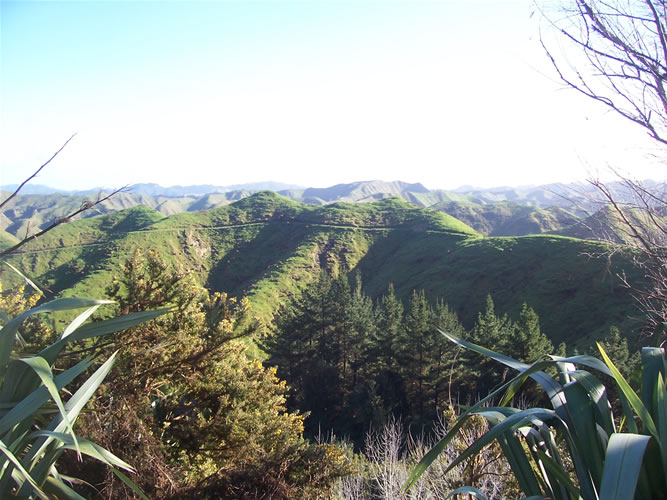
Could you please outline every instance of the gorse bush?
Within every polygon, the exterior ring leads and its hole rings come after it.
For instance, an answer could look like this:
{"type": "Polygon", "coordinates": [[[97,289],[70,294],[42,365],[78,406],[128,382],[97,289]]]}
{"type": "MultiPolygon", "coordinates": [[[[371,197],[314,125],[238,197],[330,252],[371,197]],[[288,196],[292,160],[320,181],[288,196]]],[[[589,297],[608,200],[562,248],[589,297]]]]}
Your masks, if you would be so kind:
{"type": "MultiPolygon", "coordinates": [[[[199,286],[188,276],[169,267],[156,252],[147,251],[126,261],[107,289],[107,294],[117,302],[119,313],[130,313],[168,305],[171,311],[151,323],[139,325],[98,348],[105,357],[118,350],[116,365],[101,388],[96,404],[102,411],[85,415],[80,422],[81,427],[111,451],[126,458],[137,468],[137,484],[151,498],[319,498],[333,481],[350,470],[347,459],[335,445],[310,443],[302,437],[305,414],[286,411],[287,385],[277,378],[275,369],[266,367],[254,357],[249,346],[260,332],[262,324],[255,318],[248,299],[236,299],[224,293],[211,293],[199,286]]],[[[68,470],[85,478],[97,488],[96,496],[106,498],[131,497],[135,494],[106,469],[94,461],[68,462],[68,470]]]]}
{"type": "Polygon", "coordinates": [[[91,356],[56,371],[56,363],[64,349],[70,344],[94,339],[111,334],[157,317],[167,311],[162,310],[137,313],[88,324],[83,323],[101,306],[112,301],[75,298],[58,299],[31,308],[9,319],[23,307],[34,306],[35,298],[23,299],[20,289],[17,293],[4,295],[0,305],[9,311],[1,314],[3,324],[0,335],[0,499],[15,496],[27,498],[82,498],[69,486],[77,481],[58,472],[57,463],[66,450],[74,450],[79,458],[84,454],[104,464],[137,494],[143,495],[121,470],[133,471],[132,466],[100,446],[74,433],[73,426],[82,411],[113,366],[116,357],[113,353],[91,375],[81,380],[95,362],[91,356]],[[74,319],[55,340],[32,355],[21,355],[24,340],[20,332],[21,325],[35,315],[81,309],[86,309],[74,319]],[[70,392],[64,388],[72,385],[76,387],[70,392]],[[62,393],[70,396],[63,400],[62,393]]]}
{"type": "MultiPolygon", "coordinates": [[[[531,498],[603,500],[627,498],[665,498],[667,490],[667,393],[664,380],[666,368],[665,351],[661,348],[642,348],[641,391],[636,393],[607,355],[602,347],[598,346],[604,362],[587,355],[568,357],[546,356],[528,365],[442,332],[452,342],[493,359],[520,373],[463,413],[442,440],[428,452],[414,470],[406,483],[407,488],[413,487],[428,467],[432,465],[469,419],[480,416],[488,422],[490,429],[449,463],[444,473],[448,473],[462,463],[478,454],[494,441],[499,444],[524,494],[531,498]],[[523,410],[505,406],[529,377],[545,390],[552,408],[531,408],[523,410]],[[607,396],[607,388],[594,374],[577,366],[590,368],[611,378],[618,388],[620,415],[614,415],[607,396]],[[488,402],[502,395],[501,407],[482,407],[488,402]],[[549,367],[556,367],[557,375],[553,377],[542,371],[549,367]]],[[[471,486],[455,489],[455,493],[473,495],[477,498],[486,498],[482,492],[471,486]]]]}

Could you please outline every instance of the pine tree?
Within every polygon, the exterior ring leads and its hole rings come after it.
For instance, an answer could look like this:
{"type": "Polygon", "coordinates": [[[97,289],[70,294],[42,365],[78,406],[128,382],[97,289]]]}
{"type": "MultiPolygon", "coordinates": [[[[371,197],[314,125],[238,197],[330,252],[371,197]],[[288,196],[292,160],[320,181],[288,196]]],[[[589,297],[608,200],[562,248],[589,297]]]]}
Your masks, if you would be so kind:
{"type": "MultiPolygon", "coordinates": [[[[495,308],[492,298],[488,294],[484,313],[478,313],[477,322],[468,337],[471,342],[503,354],[510,348],[514,332],[514,326],[506,314],[501,318],[495,314],[495,308]]],[[[486,394],[502,382],[508,372],[496,362],[486,357],[466,352],[464,358],[469,367],[467,371],[472,397],[486,394]]]]}
{"type": "Polygon", "coordinates": [[[433,312],[426,299],[424,291],[413,291],[405,321],[404,337],[401,343],[399,361],[401,365],[401,372],[406,389],[410,414],[420,418],[424,416],[428,403],[428,369],[430,358],[429,350],[432,345],[431,339],[434,330],[433,323],[433,312]]]}
{"type": "Polygon", "coordinates": [[[378,428],[385,424],[390,414],[404,414],[407,410],[407,404],[399,359],[401,355],[401,342],[405,339],[404,328],[404,307],[402,302],[396,298],[393,284],[389,284],[387,291],[378,304],[376,318],[377,327],[371,340],[369,356],[369,366],[372,370],[374,379],[373,398],[369,400],[371,407],[371,420],[378,428]]]}
{"type": "Polygon", "coordinates": [[[472,342],[498,352],[504,353],[508,346],[511,336],[512,324],[507,316],[499,317],[495,314],[495,306],[493,301],[491,295],[487,295],[485,311],[482,313],[478,313],[477,321],[469,337],[472,342]]]}
{"type": "Polygon", "coordinates": [[[306,406],[307,394],[307,386],[312,386],[312,378],[318,372],[320,341],[329,331],[332,315],[329,299],[332,285],[332,280],[325,272],[321,272],[316,280],[309,284],[303,292],[300,298],[290,305],[282,305],[274,320],[275,326],[273,333],[261,342],[261,348],[270,355],[267,363],[278,368],[278,376],[286,381],[291,388],[290,395],[290,408],[302,408],[306,406]]]}
{"type": "MultiPolygon", "coordinates": [[[[635,370],[641,362],[639,351],[631,354],[626,337],[622,336],[620,330],[615,326],[610,326],[609,335],[599,343],[622,374],[633,386],[638,387],[641,383],[639,374],[635,370]]],[[[608,375],[601,375],[602,381],[608,389],[608,397],[614,407],[618,407],[620,402],[617,384],[608,375]]],[[[590,355],[600,358],[601,356],[599,350],[596,345],[590,347],[588,351],[590,355]]]]}
{"type": "Polygon", "coordinates": [[[390,282],[386,294],[382,297],[379,307],[376,332],[373,338],[373,352],[376,366],[382,371],[387,371],[398,372],[399,366],[397,357],[400,346],[399,342],[403,337],[403,332],[404,326],[403,322],[404,308],[402,302],[398,300],[395,294],[394,286],[390,282]]]}
{"type": "Polygon", "coordinates": [[[559,343],[554,353],[557,356],[563,357],[567,357],[567,344],[564,342],[560,342],[562,343],[559,343]]]}
{"type": "Polygon", "coordinates": [[[369,362],[372,355],[372,341],[376,336],[376,316],[371,298],[363,293],[361,274],[355,274],[354,286],[351,291],[351,297],[349,313],[349,325],[350,351],[348,356],[350,368],[349,381],[350,389],[354,390],[372,376],[372,368],[369,362]]]}
{"type": "Polygon", "coordinates": [[[554,350],[553,345],[549,339],[540,329],[539,318],[536,312],[525,303],[523,303],[518,322],[515,324],[516,328],[515,335],[511,341],[511,348],[505,353],[508,355],[526,363],[531,363],[546,354],[552,354],[554,350]]]}
{"type": "MultiPolygon", "coordinates": [[[[630,378],[640,361],[640,356],[638,352],[631,354],[628,345],[627,339],[621,335],[620,331],[616,326],[612,326],[608,335],[601,343],[604,350],[619,370],[626,378],[630,378]]],[[[591,349],[593,355],[600,357],[597,347],[591,349]]]]}
{"type": "Polygon", "coordinates": [[[366,368],[369,355],[369,341],[374,329],[374,313],[371,300],[363,294],[361,276],[356,276],[354,290],[344,273],[333,279],[323,272],[316,281],[309,285],[294,305],[276,318],[276,330],[273,337],[262,344],[269,355],[269,362],[278,368],[278,374],[284,377],[293,388],[292,408],[310,412],[310,416],[306,423],[307,432],[315,434],[322,429],[354,434],[357,426],[360,436],[366,429],[361,429],[366,422],[368,412],[365,407],[364,386],[368,383],[370,371],[366,368]]]}
{"type": "Polygon", "coordinates": [[[278,368],[278,375],[285,378],[288,384],[293,387],[290,409],[310,412],[310,416],[306,423],[306,431],[311,434],[316,434],[320,428],[329,429],[333,427],[341,415],[344,391],[343,374],[347,368],[345,331],[346,311],[349,307],[349,285],[346,280],[332,278],[323,270],[316,280],[307,286],[299,299],[295,302],[285,320],[277,320],[273,343],[269,342],[265,343],[269,356],[269,363],[278,368]],[[294,345],[294,352],[290,355],[279,356],[286,350],[281,345],[294,345]]]}
{"type": "Polygon", "coordinates": [[[442,301],[437,301],[434,312],[434,321],[437,328],[432,337],[432,344],[430,349],[431,357],[429,379],[433,394],[433,403],[435,411],[440,411],[449,399],[449,395],[456,392],[454,388],[450,388],[450,383],[460,387],[460,360],[456,361],[459,348],[446,339],[438,330],[454,334],[459,337],[463,337],[465,333],[456,313],[452,310],[442,301]]]}
{"type": "Polygon", "coordinates": [[[374,370],[371,362],[372,356],[372,340],[375,336],[376,326],[376,316],[371,299],[363,293],[361,276],[358,272],[354,277],[353,285],[350,290],[345,323],[347,343],[347,351],[346,355],[348,367],[344,378],[343,409],[339,431],[343,431],[351,437],[355,442],[362,442],[372,422],[377,418],[376,409],[379,402],[379,397],[374,379],[374,370]]]}
{"type": "Polygon", "coordinates": [[[318,337],[318,348],[317,352],[319,359],[323,361],[335,369],[337,380],[331,381],[342,385],[348,376],[349,366],[350,342],[349,334],[350,328],[351,290],[349,283],[345,275],[341,274],[336,278],[331,280],[330,285],[324,299],[324,303],[322,308],[323,322],[324,326],[318,337]]]}

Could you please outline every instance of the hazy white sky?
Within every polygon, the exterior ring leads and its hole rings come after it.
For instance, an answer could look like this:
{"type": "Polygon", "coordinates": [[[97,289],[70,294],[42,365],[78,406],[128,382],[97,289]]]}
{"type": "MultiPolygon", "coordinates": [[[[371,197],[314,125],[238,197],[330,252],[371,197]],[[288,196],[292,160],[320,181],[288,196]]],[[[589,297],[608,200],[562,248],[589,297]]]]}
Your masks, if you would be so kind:
{"type": "Polygon", "coordinates": [[[138,183],[224,185],[271,180],[314,186],[375,179],[421,182],[430,188],[454,188],[464,184],[483,186],[533,184],[586,178],[589,172],[611,165],[639,177],[665,178],[666,166],[648,156],[665,157],[642,131],[555,82],[538,40],[539,17],[530,0],[276,0],[57,2],[1,1],[0,184],[19,182],[47,159],[75,131],[79,135],[35,182],[71,190],[138,183]]]}

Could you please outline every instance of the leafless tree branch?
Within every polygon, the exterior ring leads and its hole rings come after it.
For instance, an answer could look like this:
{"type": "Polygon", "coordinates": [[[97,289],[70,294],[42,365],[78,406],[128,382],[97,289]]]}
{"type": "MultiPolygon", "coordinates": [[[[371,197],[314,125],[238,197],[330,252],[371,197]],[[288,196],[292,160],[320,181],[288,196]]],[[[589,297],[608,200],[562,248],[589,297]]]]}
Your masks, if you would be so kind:
{"type": "Polygon", "coordinates": [[[64,223],[69,222],[75,217],[83,212],[88,210],[100,204],[109,199],[113,196],[121,192],[125,192],[128,188],[128,186],[124,186],[113,191],[109,194],[103,197],[100,195],[96,201],[89,201],[82,203],[80,208],[65,216],[56,218],[51,224],[44,229],[32,235],[28,236],[15,245],[5,250],[0,252],[0,258],[16,252],[23,246],[33,240],[42,236],[56,227],[64,223]]]}
{"type": "Polygon", "coordinates": [[[31,175],[21,183],[18,187],[10,196],[0,203],[0,209],[3,207],[12,199],[18,194],[25,185],[39,174],[43,168],[47,166],[68,144],[76,135],[75,132],[52,156],[51,158],[44,163],[31,175]]]}
{"type": "MultiPolygon", "coordinates": [[[[641,126],[660,144],[667,145],[667,0],[561,0],[558,11],[550,11],[537,5],[542,17],[554,34],[584,56],[583,62],[572,63],[568,55],[553,50],[556,44],[547,42],[546,31],[540,31],[540,41],[558,77],[566,86],[606,106],[619,115],[641,126]]],[[[597,179],[588,180],[618,222],[612,227],[602,219],[597,229],[593,228],[594,221],[588,223],[599,238],[625,244],[643,275],[644,283],[631,283],[625,274],[620,275],[621,282],[631,290],[642,311],[655,323],[667,321],[667,198],[664,185],[646,186],[639,181],[614,171],[620,182],[623,194],[597,179]]],[[[623,248],[615,246],[613,252],[623,248]]]]}
{"type": "Polygon", "coordinates": [[[616,0],[608,2],[597,0],[564,0],[558,13],[546,13],[546,9],[539,8],[548,25],[586,58],[588,68],[572,65],[565,55],[559,56],[541,33],[542,45],[560,80],[567,86],[603,104],[625,118],[645,128],[651,137],[663,144],[667,144],[667,40],[665,0],[616,0]]]}
{"type": "MultiPolygon", "coordinates": [[[[78,209],[63,217],[56,218],[50,225],[34,234],[29,235],[27,228],[25,237],[13,246],[0,252],[0,259],[18,251],[23,246],[33,240],[42,236],[56,227],[62,224],[70,221],[75,217],[83,212],[91,209],[107,200],[113,196],[128,189],[128,186],[124,186],[113,191],[106,196],[102,196],[101,190],[96,200],[89,200],[84,202],[78,209]]],[[[0,203],[0,209],[4,206],[18,194],[28,182],[34,178],[61,152],[76,135],[75,133],[44,163],[31,175],[21,183],[15,191],[10,196],[0,203]]]]}

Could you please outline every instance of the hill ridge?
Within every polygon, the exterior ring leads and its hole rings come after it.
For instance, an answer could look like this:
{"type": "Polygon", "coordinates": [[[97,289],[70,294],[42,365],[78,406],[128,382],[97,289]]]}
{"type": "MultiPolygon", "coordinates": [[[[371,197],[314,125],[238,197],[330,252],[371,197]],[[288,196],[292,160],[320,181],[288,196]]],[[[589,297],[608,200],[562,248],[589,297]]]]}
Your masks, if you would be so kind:
{"type": "MultiPolygon", "coordinates": [[[[533,188],[500,188],[483,191],[476,190],[465,193],[428,190],[421,183],[389,182],[375,180],[336,185],[329,188],[313,188],[285,190],[278,192],[281,197],[313,206],[327,206],[342,202],[364,204],[397,197],[417,206],[448,214],[484,235],[506,236],[549,233],[566,234],[593,239],[605,238],[594,231],[585,232],[575,226],[600,208],[585,199],[586,193],[574,196],[570,206],[563,205],[564,199],[557,194],[572,187],[561,185],[533,188]],[[589,202],[588,210],[583,206],[589,202]]],[[[90,194],[64,195],[19,195],[0,211],[0,229],[14,236],[22,236],[31,231],[45,228],[56,218],[72,213],[91,198],[90,194]]],[[[252,196],[258,191],[237,190],[205,194],[201,196],[152,196],[122,192],[82,215],[91,217],[139,205],[151,207],[168,216],[176,214],[216,209],[252,196]]]]}
{"type": "Polygon", "coordinates": [[[8,257],[11,263],[57,294],[65,291],[71,295],[103,297],[104,288],[127,256],[150,248],[158,252],[170,266],[182,269],[204,286],[236,295],[248,295],[259,316],[269,323],[278,306],[296,296],[323,270],[332,274],[361,272],[366,292],[377,300],[392,282],[399,297],[408,298],[413,289],[424,289],[432,300],[442,296],[458,313],[468,326],[483,308],[486,295],[492,294],[499,310],[516,315],[524,300],[544,318],[543,328],[555,340],[577,341],[591,334],[601,336],[611,323],[628,326],[633,304],[627,292],[609,278],[622,270],[634,277],[630,259],[618,253],[610,265],[584,256],[603,253],[607,245],[554,235],[511,237],[485,237],[445,214],[419,208],[395,197],[366,204],[338,203],[320,207],[304,205],[272,193],[260,193],[212,211],[176,214],[166,217],[149,208],[136,208],[64,224],[25,246],[25,252],[8,257]],[[220,221],[239,224],[216,227],[220,221]],[[299,223],[290,218],[303,216],[299,223]],[[386,221],[401,223],[383,226],[386,221]]]}

